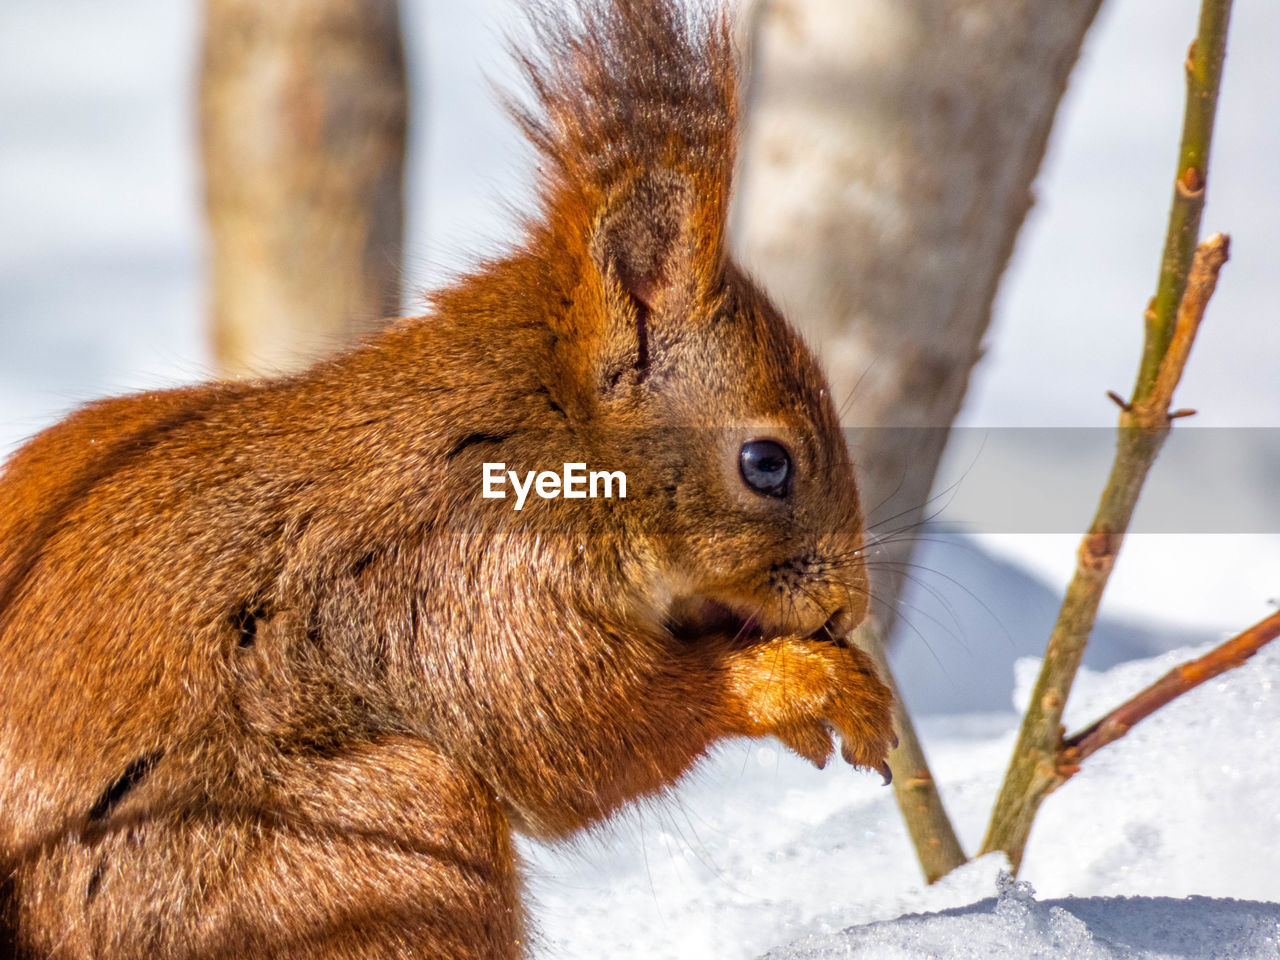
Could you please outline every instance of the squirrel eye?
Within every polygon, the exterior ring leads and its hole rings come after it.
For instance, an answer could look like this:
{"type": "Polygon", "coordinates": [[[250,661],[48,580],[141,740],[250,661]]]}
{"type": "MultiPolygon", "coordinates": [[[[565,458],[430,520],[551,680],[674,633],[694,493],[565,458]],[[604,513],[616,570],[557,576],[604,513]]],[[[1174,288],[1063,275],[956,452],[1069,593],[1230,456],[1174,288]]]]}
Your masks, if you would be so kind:
{"type": "Polygon", "coordinates": [[[787,449],[781,444],[772,440],[750,440],[741,447],[739,459],[741,475],[748,486],[754,491],[763,495],[781,498],[789,495],[792,470],[792,459],[787,449]]]}

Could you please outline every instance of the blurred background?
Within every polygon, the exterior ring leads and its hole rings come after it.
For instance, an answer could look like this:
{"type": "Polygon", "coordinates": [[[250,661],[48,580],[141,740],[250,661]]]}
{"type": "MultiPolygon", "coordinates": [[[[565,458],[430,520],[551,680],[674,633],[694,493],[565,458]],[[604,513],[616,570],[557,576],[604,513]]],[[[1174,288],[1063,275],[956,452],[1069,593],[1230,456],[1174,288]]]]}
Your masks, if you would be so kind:
{"type": "MultiPolygon", "coordinates": [[[[872,507],[892,550],[884,613],[896,619],[893,652],[906,699],[919,713],[1008,709],[1015,658],[1040,652],[1106,468],[1082,469],[1073,444],[1046,442],[1000,454],[1010,429],[1112,428],[1117,413],[1104,391],[1130,392],[1165,228],[1184,93],[1182,63],[1199,8],[1195,0],[1102,0],[1024,1],[759,0],[743,9],[744,43],[753,53],[741,189],[734,221],[742,254],[825,357],[849,424],[936,434],[956,414],[962,440],[947,450],[881,450],[875,438],[853,444],[872,507]],[[991,488],[981,471],[1017,472],[1019,456],[1079,513],[1077,522],[985,526],[957,513],[966,491],[991,488]],[[915,526],[921,508],[945,533],[915,526]]],[[[422,292],[502,244],[530,194],[530,159],[491,93],[515,82],[502,39],[519,22],[519,4],[508,0],[281,3],[271,16],[304,24],[286,35],[265,34],[252,1],[209,0],[208,21],[200,0],[6,0],[0,7],[0,456],[76,405],[103,394],[163,387],[222,374],[283,371],[374,327],[384,314],[421,312],[422,292]],[[294,192],[262,186],[309,146],[317,151],[294,192]],[[264,38],[297,46],[295,87],[260,46],[264,38]],[[275,332],[238,332],[237,317],[275,309],[275,332]],[[303,22],[319,7],[366,10],[364,19],[303,22]],[[251,272],[267,256],[288,265],[276,287],[251,272]],[[291,324],[324,315],[338,320],[290,338],[291,324]],[[314,250],[357,264],[353,274],[336,273],[314,250]],[[335,122],[325,83],[348,92],[335,122]],[[290,103],[280,90],[306,91],[312,71],[317,95],[290,103]],[[328,205],[309,216],[297,204],[320,192],[328,205]],[[285,127],[280,103],[311,123],[285,127]],[[216,214],[206,221],[204,162],[216,214]]],[[[1234,632],[1261,617],[1280,588],[1280,548],[1273,517],[1278,468],[1265,441],[1280,424],[1280,269],[1280,124],[1280,4],[1236,0],[1203,227],[1232,233],[1232,252],[1176,400],[1201,412],[1178,430],[1217,430],[1231,454],[1157,464],[1155,478],[1182,495],[1231,499],[1236,520],[1220,531],[1162,516],[1126,541],[1086,663],[1099,666],[1234,632]]]]}

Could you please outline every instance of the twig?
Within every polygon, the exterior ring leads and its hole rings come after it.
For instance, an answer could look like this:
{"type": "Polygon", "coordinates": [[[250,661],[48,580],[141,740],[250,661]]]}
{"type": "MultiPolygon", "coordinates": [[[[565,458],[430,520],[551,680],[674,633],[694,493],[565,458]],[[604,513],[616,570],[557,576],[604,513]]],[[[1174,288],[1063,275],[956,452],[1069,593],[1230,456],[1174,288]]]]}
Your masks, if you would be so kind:
{"type": "Polygon", "coordinates": [[[1180,304],[1198,238],[1208,176],[1210,151],[1232,0],[1204,0],[1201,7],[1197,36],[1190,46],[1185,66],[1187,83],[1186,103],[1169,220],[1156,293],[1148,310],[1145,344],[1133,397],[1135,402],[1146,397],[1155,383],[1157,371],[1172,339],[1175,312],[1180,304]]]}
{"type": "Polygon", "coordinates": [[[859,631],[858,642],[874,660],[882,678],[894,693],[894,720],[899,744],[888,757],[895,797],[927,882],[931,884],[967,861],[944,807],[910,717],[902,701],[885,655],[883,643],[878,624],[869,616],[859,631]]]}
{"type": "Polygon", "coordinates": [[[1264,646],[1280,635],[1280,610],[1200,657],[1174,668],[1157,681],[1096,722],[1065,740],[1059,755],[1059,781],[1063,782],[1079,770],[1083,761],[1103,747],[1121,738],[1136,724],[1179,696],[1228,670],[1242,665],[1264,646]]]}
{"type": "MultiPolygon", "coordinates": [[[[1147,475],[1169,431],[1168,395],[1153,392],[1148,400],[1136,403],[1121,413],[1116,456],[1095,517],[1078,550],[1076,568],[1048,643],[1046,653],[1019,735],[1014,753],[995,806],[982,851],[1004,850],[1015,872],[1019,867],[1034,818],[1044,797],[1060,783],[1058,756],[1063,710],[1097,614],[1101,598],[1147,475]]],[[[1188,330],[1186,349],[1179,349],[1176,361],[1183,364],[1229,247],[1227,237],[1217,233],[1199,247],[1182,310],[1188,330]]],[[[1164,378],[1170,390],[1182,372],[1180,367],[1164,378]]]]}
{"type": "MultiPolygon", "coordinates": [[[[1216,285],[1218,273],[1229,257],[1229,237],[1219,232],[1200,244],[1190,271],[1168,349],[1158,369],[1154,384],[1149,394],[1143,399],[1136,398],[1133,407],[1138,425],[1147,428],[1158,428],[1173,415],[1168,413],[1173,393],[1181,377],[1206,307],[1216,285]]],[[[1189,411],[1176,411],[1183,416],[1189,411]]]]}
{"type": "Polygon", "coordinates": [[[1115,459],[1093,521],[1078,550],[1076,568],[1048,642],[1045,656],[992,817],[981,853],[1004,850],[1015,872],[1020,866],[1034,818],[1044,797],[1062,781],[1058,767],[1063,710],[1096,618],[1098,607],[1145,479],[1170,429],[1169,404],[1228,248],[1226,237],[1216,235],[1197,247],[1196,242],[1205,193],[1210,145],[1232,0],[1202,0],[1198,34],[1187,57],[1187,102],[1171,213],[1156,295],[1147,311],[1144,351],[1132,399],[1121,412],[1115,459]]]}

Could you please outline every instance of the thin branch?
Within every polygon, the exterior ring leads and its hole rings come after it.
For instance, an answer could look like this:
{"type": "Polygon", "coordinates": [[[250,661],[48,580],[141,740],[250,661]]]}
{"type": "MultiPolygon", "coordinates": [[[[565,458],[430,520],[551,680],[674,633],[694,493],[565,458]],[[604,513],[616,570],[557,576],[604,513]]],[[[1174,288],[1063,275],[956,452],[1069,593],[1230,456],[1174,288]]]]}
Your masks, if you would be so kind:
{"type": "Polygon", "coordinates": [[[1152,390],[1144,399],[1134,398],[1135,417],[1143,427],[1160,427],[1162,418],[1168,418],[1173,392],[1180,380],[1209,300],[1215,288],[1219,271],[1229,257],[1229,237],[1218,232],[1202,243],[1197,250],[1186,284],[1170,343],[1158,370],[1152,390]]]}
{"type": "Polygon", "coordinates": [[[1120,416],[1116,455],[1095,516],[1077,552],[1077,566],[1047,645],[1045,656],[982,847],[982,853],[1004,850],[1015,872],[1019,869],[1034,818],[1044,797],[1061,781],[1058,765],[1063,711],[1097,614],[1099,605],[1146,477],[1170,429],[1169,404],[1228,248],[1226,238],[1217,235],[1198,247],[1196,243],[1205,196],[1211,142],[1232,0],[1202,0],[1198,31],[1187,58],[1187,99],[1172,205],[1156,294],[1146,312],[1144,350],[1132,399],[1120,416]],[[1187,282],[1195,270],[1195,283],[1187,282]]]}
{"type": "Polygon", "coordinates": [[[1199,232],[1209,168],[1210,151],[1232,0],[1203,0],[1197,35],[1190,47],[1185,65],[1187,86],[1186,104],[1169,221],[1156,292],[1148,309],[1144,351],[1134,391],[1135,402],[1146,398],[1155,382],[1158,369],[1172,340],[1175,312],[1181,303],[1199,232]]]}
{"type": "Polygon", "coordinates": [[[1263,647],[1280,635],[1280,610],[1202,656],[1177,667],[1096,722],[1065,740],[1059,755],[1059,782],[1064,782],[1077,772],[1084,760],[1103,747],[1123,737],[1133,726],[1182,694],[1229,670],[1242,665],[1263,647]]]}
{"type": "MultiPolygon", "coordinates": [[[[1131,401],[1110,393],[1121,409],[1116,455],[1094,518],[1078,550],[1076,571],[1067,589],[981,852],[1003,850],[1017,872],[1034,819],[1043,798],[1069,775],[1070,763],[1063,767],[1062,714],[1101,600],[1144,482],[1175,418],[1191,415],[1191,410],[1170,411],[1173,392],[1180,379],[1219,272],[1228,255],[1228,239],[1220,234],[1197,246],[1207,181],[1210,149],[1232,0],[1202,0],[1198,34],[1187,56],[1187,101],[1169,222],[1156,292],[1147,311],[1144,350],[1131,401]]],[[[898,802],[930,883],[965,861],[905,711],[899,706],[897,719],[901,744],[890,757],[898,802]]],[[[877,637],[868,644],[891,684],[892,680],[877,637]]]]}
{"type": "MultiPolygon", "coordinates": [[[[1019,867],[1034,818],[1044,797],[1060,783],[1059,760],[1063,710],[1091,632],[1103,594],[1146,477],[1168,433],[1170,395],[1152,390],[1147,397],[1121,412],[1115,459],[1093,521],[1079,548],[1076,568],[1046,648],[1046,653],[983,844],[982,852],[1005,851],[1015,872],[1019,867]]],[[[1162,367],[1164,386],[1170,391],[1176,385],[1228,249],[1228,238],[1217,233],[1199,246],[1180,314],[1181,340],[1166,356],[1172,367],[1162,367]]]]}
{"type": "Polygon", "coordinates": [[[888,755],[895,797],[927,882],[931,884],[967,861],[944,807],[911,719],[901,698],[885,655],[883,642],[878,623],[870,616],[859,629],[858,643],[872,657],[883,680],[892,690],[894,697],[894,721],[899,745],[888,755]]]}

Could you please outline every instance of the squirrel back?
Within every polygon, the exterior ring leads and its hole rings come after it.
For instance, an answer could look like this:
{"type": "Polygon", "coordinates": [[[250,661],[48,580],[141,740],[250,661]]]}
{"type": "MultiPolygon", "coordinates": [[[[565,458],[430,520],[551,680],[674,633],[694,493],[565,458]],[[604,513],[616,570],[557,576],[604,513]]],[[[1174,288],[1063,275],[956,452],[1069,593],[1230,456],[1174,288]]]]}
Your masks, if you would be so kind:
{"type": "MultiPolygon", "coordinates": [[[[737,79],[727,17],[662,0],[578,0],[567,13],[541,5],[533,19],[539,50],[520,55],[533,99],[510,108],[541,157],[538,203],[511,249],[432,296],[431,310],[299,375],[247,384],[210,384],[96,402],[37,436],[0,473],[0,874],[12,875],[23,942],[81,944],[66,931],[110,931],[117,955],[135,927],[139,954],[184,956],[175,944],[196,926],[188,882],[215,900],[225,878],[299,844],[314,865],[342,845],[301,806],[315,792],[358,820],[422,802],[394,785],[414,780],[434,801],[417,828],[437,845],[387,878],[386,891],[411,874],[440,903],[498,887],[509,914],[517,886],[508,829],[556,838],[608,816],[626,801],[665,790],[723,737],[774,736],[821,766],[839,735],[847,762],[880,769],[892,738],[888,691],[845,636],[867,611],[861,514],[850,462],[821,368],[768,299],[728,257],[725,227],[736,131],[737,79]],[[580,465],[625,479],[625,496],[571,496],[487,497],[489,464],[525,477],[580,465]],[[463,880],[440,865],[477,862],[463,880]]],[[[272,905],[224,907],[235,930],[268,930],[327,907],[325,873],[264,868],[272,905]]],[[[374,913],[404,931],[435,930],[423,906],[374,913]]],[[[490,930],[519,930],[474,904],[464,913],[490,930]]],[[[388,840],[341,833],[367,854],[388,840]]],[[[401,835],[394,850],[420,850],[401,835]]]]}

